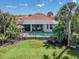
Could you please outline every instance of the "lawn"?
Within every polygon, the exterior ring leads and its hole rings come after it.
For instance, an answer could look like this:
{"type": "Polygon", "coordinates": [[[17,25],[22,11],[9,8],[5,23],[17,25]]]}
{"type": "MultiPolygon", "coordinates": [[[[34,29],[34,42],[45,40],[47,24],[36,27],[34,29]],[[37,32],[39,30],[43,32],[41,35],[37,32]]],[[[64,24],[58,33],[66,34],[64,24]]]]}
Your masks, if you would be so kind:
{"type": "MultiPolygon", "coordinates": [[[[46,55],[50,57],[52,59],[53,59],[52,54],[55,50],[56,51],[58,56],[59,54],[63,49],[64,51],[64,48],[56,48],[58,47],[54,48],[50,47],[51,48],[46,49],[44,46],[43,42],[39,40],[25,40],[20,42],[19,42],[15,44],[7,46],[3,45],[5,46],[0,47],[0,59],[46,59],[44,55],[46,55]]],[[[70,59],[79,59],[79,51],[73,50],[69,50],[69,49],[65,51],[62,56],[61,59],[63,59],[63,57],[68,56],[69,58],[70,59]]]]}

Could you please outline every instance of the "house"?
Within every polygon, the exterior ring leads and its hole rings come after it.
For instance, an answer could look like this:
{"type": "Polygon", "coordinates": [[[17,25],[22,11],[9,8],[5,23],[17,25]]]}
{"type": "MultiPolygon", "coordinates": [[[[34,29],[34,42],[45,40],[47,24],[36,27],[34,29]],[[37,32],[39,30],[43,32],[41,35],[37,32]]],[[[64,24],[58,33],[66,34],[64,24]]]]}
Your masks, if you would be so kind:
{"type": "Polygon", "coordinates": [[[20,34],[24,37],[49,37],[53,35],[52,30],[54,27],[54,26],[58,24],[58,21],[55,20],[55,17],[50,17],[44,14],[40,13],[37,13],[32,15],[26,16],[19,16],[18,18],[18,22],[17,20],[18,27],[21,31],[22,33],[20,34]]]}

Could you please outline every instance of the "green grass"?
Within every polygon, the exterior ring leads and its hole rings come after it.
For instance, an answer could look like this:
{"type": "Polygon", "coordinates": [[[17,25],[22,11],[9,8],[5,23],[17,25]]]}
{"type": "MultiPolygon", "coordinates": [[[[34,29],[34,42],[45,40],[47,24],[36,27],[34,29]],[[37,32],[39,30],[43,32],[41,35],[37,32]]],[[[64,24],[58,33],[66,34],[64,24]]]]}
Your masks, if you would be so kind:
{"type": "MultiPolygon", "coordinates": [[[[0,59],[45,59],[43,57],[45,56],[43,55],[48,55],[49,57],[53,59],[52,54],[55,50],[57,52],[57,56],[64,48],[60,48],[62,49],[56,47],[56,49],[51,47],[47,49],[44,47],[42,46],[44,45],[42,41],[38,40],[24,40],[26,41],[22,41],[13,45],[8,46],[4,46],[0,47],[0,59]]],[[[72,50],[68,50],[63,53],[65,54],[63,54],[61,59],[65,56],[67,56],[71,59],[79,59],[79,51],[74,50],[70,51],[72,50]]]]}

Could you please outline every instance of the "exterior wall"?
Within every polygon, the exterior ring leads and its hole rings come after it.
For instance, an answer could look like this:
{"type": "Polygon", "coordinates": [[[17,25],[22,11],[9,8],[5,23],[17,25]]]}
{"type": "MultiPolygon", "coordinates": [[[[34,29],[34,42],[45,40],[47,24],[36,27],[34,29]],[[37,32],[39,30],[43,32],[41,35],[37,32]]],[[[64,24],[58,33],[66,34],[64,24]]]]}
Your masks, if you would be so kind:
{"type": "MultiPolygon", "coordinates": [[[[43,29],[45,32],[51,32],[52,31],[52,29],[50,29],[50,24],[45,24],[43,25],[43,29]],[[47,27],[48,26],[48,28],[47,27]]],[[[54,26],[52,25],[52,26],[54,26]]],[[[53,28],[53,27],[52,28],[53,28]]]]}

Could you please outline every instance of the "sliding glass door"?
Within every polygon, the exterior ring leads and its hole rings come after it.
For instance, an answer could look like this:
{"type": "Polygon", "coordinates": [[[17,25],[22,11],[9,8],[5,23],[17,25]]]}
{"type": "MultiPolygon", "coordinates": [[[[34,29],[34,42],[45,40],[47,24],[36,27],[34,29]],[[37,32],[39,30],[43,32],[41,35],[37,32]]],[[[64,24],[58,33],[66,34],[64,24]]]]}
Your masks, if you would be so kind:
{"type": "Polygon", "coordinates": [[[41,24],[33,24],[32,27],[32,31],[43,31],[43,25],[41,24]]]}
{"type": "Polygon", "coordinates": [[[24,32],[30,31],[30,24],[24,24],[24,32]]]}

